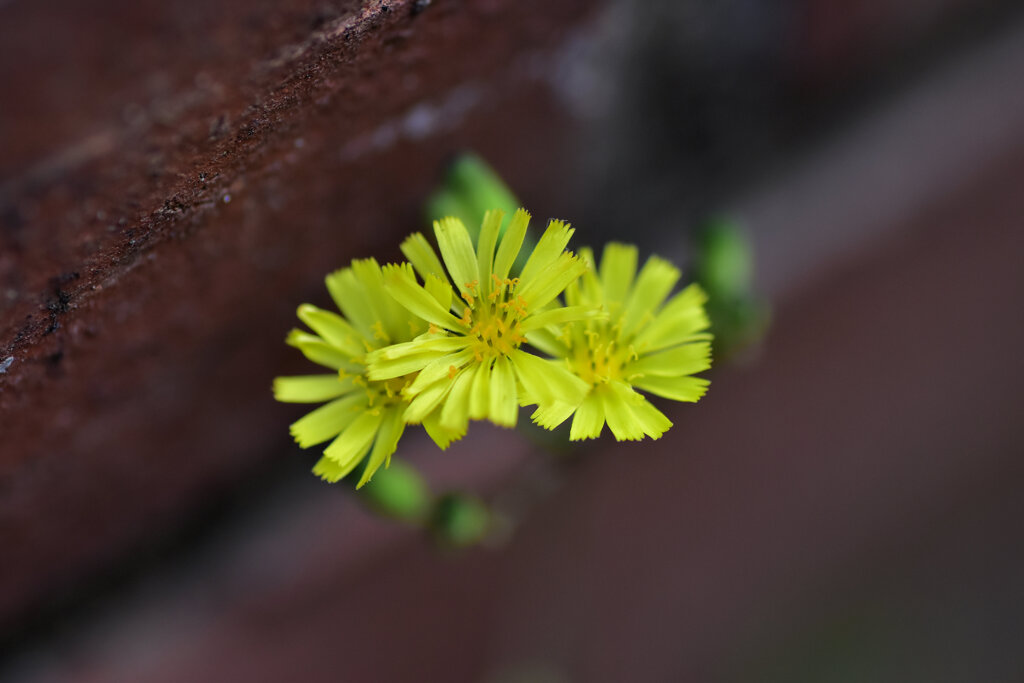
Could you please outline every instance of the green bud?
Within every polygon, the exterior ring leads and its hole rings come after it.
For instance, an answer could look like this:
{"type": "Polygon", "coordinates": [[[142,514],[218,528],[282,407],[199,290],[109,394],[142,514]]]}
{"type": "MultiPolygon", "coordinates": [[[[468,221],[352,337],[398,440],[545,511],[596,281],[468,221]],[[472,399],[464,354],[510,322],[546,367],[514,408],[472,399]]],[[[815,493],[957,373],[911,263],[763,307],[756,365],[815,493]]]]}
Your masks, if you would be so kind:
{"type": "Polygon", "coordinates": [[[431,523],[437,537],[444,543],[458,547],[464,547],[476,544],[484,537],[490,526],[491,514],[486,505],[478,499],[461,493],[450,493],[443,496],[438,500],[433,512],[431,523]]]}
{"type": "Polygon", "coordinates": [[[700,232],[698,239],[697,280],[704,288],[712,300],[742,298],[750,292],[753,276],[753,251],[748,237],[738,224],[729,220],[720,218],[709,221],[700,232]]]}
{"type": "Polygon", "coordinates": [[[466,224],[478,224],[487,210],[500,209],[510,216],[520,205],[519,201],[495,171],[479,157],[471,153],[466,153],[457,158],[449,168],[445,181],[445,189],[459,197],[474,214],[468,217],[460,216],[466,224]]]}
{"type": "Polygon", "coordinates": [[[431,493],[425,481],[415,468],[404,463],[395,461],[389,467],[378,470],[373,477],[359,492],[365,501],[382,515],[409,522],[417,522],[423,520],[426,516],[431,504],[431,493]]]}

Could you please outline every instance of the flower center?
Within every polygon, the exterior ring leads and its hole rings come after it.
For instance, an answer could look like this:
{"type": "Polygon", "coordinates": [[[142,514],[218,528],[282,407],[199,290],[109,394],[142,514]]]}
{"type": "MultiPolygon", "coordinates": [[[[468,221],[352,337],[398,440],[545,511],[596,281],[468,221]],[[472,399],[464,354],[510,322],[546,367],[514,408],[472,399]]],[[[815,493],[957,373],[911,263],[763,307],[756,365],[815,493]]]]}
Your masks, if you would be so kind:
{"type": "MultiPolygon", "coordinates": [[[[403,400],[402,391],[413,382],[419,373],[415,372],[410,374],[385,380],[369,380],[365,373],[353,376],[352,382],[356,385],[362,387],[366,394],[368,401],[368,406],[371,411],[376,411],[398,403],[403,400]]],[[[344,378],[346,374],[343,369],[339,373],[339,378],[344,378]]]]}
{"type": "Polygon", "coordinates": [[[636,356],[631,346],[623,348],[618,345],[615,338],[605,330],[599,332],[589,328],[573,340],[568,361],[575,374],[593,386],[607,383],[612,380],[625,380],[625,366],[636,356]]]}
{"type": "Polygon", "coordinates": [[[465,284],[465,290],[462,295],[469,305],[464,312],[463,323],[470,326],[469,336],[476,340],[470,346],[477,361],[509,355],[526,340],[521,331],[521,321],[528,314],[526,302],[514,292],[518,284],[518,279],[507,279],[503,281],[492,275],[494,281],[492,291],[485,297],[477,298],[478,285],[476,281],[465,284]]]}

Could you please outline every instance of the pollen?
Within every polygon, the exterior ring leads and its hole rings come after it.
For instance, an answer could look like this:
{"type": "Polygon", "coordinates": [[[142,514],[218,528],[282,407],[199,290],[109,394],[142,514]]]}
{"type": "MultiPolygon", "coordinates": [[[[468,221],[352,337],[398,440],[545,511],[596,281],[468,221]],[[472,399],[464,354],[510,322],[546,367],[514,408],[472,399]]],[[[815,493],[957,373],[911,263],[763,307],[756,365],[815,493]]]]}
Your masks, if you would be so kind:
{"type": "Polygon", "coordinates": [[[584,334],[586,342],[575,346],[574,353],[567,359],[572,372],[592,386],[606,384],[611,381],[624,379],[624,367],[637,355],[632,346],[621,348],[614,339],[607,341],[608,337],[594,330],[586,330],[584,334]]]}
{"type": "MultiPolygon", "coordinates": [[[[495,287],[488,295],[487,299],[482,300],[472,309],[466,308],[461,322],[470,327],[468,335],[474,339],[471,345],[475,359],[479,362],[500,356],[508,356],[522,345],[526,340],[521,329],[521,322],[528,314],[528,307],[522,297],[514,294],[518,279],[501,279],[492,274],[495,287]]],[[[475,291],[479,283],[473,282],[466,285],[475,291]]]]}

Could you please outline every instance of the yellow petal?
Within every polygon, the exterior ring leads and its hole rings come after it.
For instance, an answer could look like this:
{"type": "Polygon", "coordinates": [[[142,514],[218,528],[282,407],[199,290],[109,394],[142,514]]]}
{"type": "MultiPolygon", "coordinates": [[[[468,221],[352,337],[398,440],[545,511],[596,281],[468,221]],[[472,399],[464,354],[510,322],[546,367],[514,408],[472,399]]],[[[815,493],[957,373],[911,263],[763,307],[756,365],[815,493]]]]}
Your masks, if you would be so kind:
{"type": "Polygon", "coordinates": [[[315,363],[336,370],[343,369],[348,372],[361,373],[363,368],[348,355],[337,347],[328,343],[319,337],[294,328],[286,338],[286,344],[298,348],[306,358],[315,363]]]}
{"type": "Polygon", "coordinates": [[[431,275],[442,278],[446,278],[446,272],[440,260],[424,235],[420,233],[414,233],[404,240],[400,246],[402,252],[424,280],[431,275]]]}
{"type": "Polygon", "coordinates": [[[600,278],[604,293],[604,298],[609,304],[613,303],[620,304],[624,303],[632,285],[636,270],[638,257],[636,246],[612,242],[607,244],[603,251],[600,267],[600,278]]]}
{"type": "Polygon", "coordinates": [[[645,376],[634,381],[634,385],[638,388],[661,397],[683,402],[696,402],[706,394],[710,382],[702,378],[689,376],[671,377],[645,376]]]}
{"type": "Polygon", "coordinates": [[[605,421],[604,410],[601,399],[595,392],[591,392],[580,405],[574,416],[570,432],[570,440],[575,441],[598,438],[602,432],[605,421]]]}
{"type": "Polygon", "coordinates": [[[496,244],[498,235],[504,215],[501,210],[495,209],[486,212],[482,224],[477,247],[477,275],[480,289],[479,296],[486,297],[491,290],[492,284],[491,278],[496,244]]]}
{"type": "Polygon", "coordinates": [[[522,270],[520,277],[525,282],[532,280],[546,271],[564,251],[574,231],[569,225],[559,220],[551,220],[522,270]]]}
{"type": "Polygon", "coordinates": [[[273,391],[275,400],[288,403],[315,403],[330,400],[352,391],[354,387],[351,377],[341,378],[336,374],[320,374],[314,375],[279,377],[275,378],[273,384],[273,391]]]}
{"type": "Polygon", "coordinates": [[[357,489],[369,482],[373,475],[380,467],[394,453],[405,426],[402,417],[402,408],[395,407],[385,412],[379,426],[370,456],[359,482],[356,487],[357,489]]]}
{"type": "Polygon", "coordinates": [[[297,316],[321,338],[350,357],[355,356],[360,356],[366,351],[363,342],[364,337],[351,326],[348,322],[338,315],[309,304],[303,304],[298,307],[297,316]]]}
{"type": "Polygon", "coordinates": [[[500,357],[495,361],[489,384],[489,415],[492,422],[503,426],[512,427],[516,425],[518,416],[517,393],[514,371],[508,357],[500,357]]]}
{"type": "Polygon", "coordinates": [[[711,346],[709,342],[697,342],[687,344],[668,350],[653,354],[645,354],[635,361],[628,365],[628,374],[636,374],[647,376],[676,377],[682,375],[691,375],[706,370],[711,367],[711,346]]]}
{"type": "Polygon", "coordinates": [[[458,318],[454,317],[447,309],[442,307],[437,298],[428,291],[416,281],[411,266],[407,264],[397,265],[392,264],[385,267],[384,272],[387,291],[403,306],[412,313],[429,322],[451,330],[458,330],[464,328],[458,318]]]}
{"type": "Polygon", "coordinates": [[[290,432],[300,447],[305,448],[321,443],[339,434],[366,410],[366,396],[361,392],[334,400],[314,410],[298,420],[290,426],[290,432]]]}
{"type": "Polygon", "coordinates": [[[441,255],[445,265],[458,293],[465,292],[467,283],[477,280],[477,260],[473,245],[465,225],[458,218],[447,217],[434,222],[434,229],[441,255]]]}
{"type": "Polygon", "coordinates": [[[531,215],[524,209],[520,208],[514,214],[500,241],[494,261],[493,274],[500,280],[505,280],[508,276],[512,266],[518,256],[523,243],[531,215]]]}
{"type": "Polygon", "coordinates": [[[622,320],[622,336],[629,337],[644,321],[649,322],[654,319],[654,312],[658,309],[669,294],[681,275],[680,270],[664,259],[652,256],[644,265],[625,303],[622,320]]]}

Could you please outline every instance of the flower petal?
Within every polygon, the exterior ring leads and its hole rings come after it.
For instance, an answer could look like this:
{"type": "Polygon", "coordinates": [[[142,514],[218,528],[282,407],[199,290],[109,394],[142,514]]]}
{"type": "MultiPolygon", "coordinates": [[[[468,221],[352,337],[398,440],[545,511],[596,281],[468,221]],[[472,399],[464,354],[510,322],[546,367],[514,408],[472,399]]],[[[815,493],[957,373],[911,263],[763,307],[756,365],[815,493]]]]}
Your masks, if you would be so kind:
{"type": "Polygon", "coordinates": [[[317,462],[312,470],[313,474],[330,483],[336,483],[351,471],[351,468],[347,468],[323,455],[317,462]]]}
{"type": "Polygon", "coordinates": [[[321,338],[350,357],[354,356],[358,357],[365,353],[365,348],[363,344],[363,336],[352,327],[348,322],[338,315],[309,304],[301,304],[297,310],[297,316],[321,338]]]}
{"type": "Polygon", "coordinates": [[[382,268],[374,258],[353,260],[351,266],[354,275],[363,288],[366,301],[374,318],[372,340],[378,340],[387,343],[408,339],[410,333],[408,312],[386,291],[382,268]]]}
{"type": "Polygon", "coordinates": [[[468,427],[470,395],[475,375],[477,374],[478,366],[472,366],[459,373],[454,380],[450,391],[441,409],[440,418],[440,424],[443,428],[457,433],[466,431],[468,427]]]}
{"type": "Polygon", "coordinates": [[[605,422],[604,408],[600,396],[595,392],[591,392],[578,407],[574,416],[570,432],[570,441],[598,438],[602,432],[605,422]]]}
{"type": "Polygon", "coordinates": [[[450,312],[452,307],[454,292],[446,277],[430,274],[425,277],[423,288],[436,300],[443,310],[450,312]]]}
{"type": "Polygon", "coordinates": [[[286,338],[285,343],[299,349],[308,360],[323,366],[336,370],[343,370],[356,374],[362,372],[362,367],[353,362],[352,358],[336,347],[328,343],[319,337],[294,328],[286,338]]]}
{"type": "Polygon", "coordinates": [[[653,321],[638,331],[633,343],[640,353],[651,352],[677,345],[691,340],[712,338],[709,334],[697,334],[709,327],[709,320],[703,306],[708,297],[698,285],[694,284],[687,287],[671,298],[667,304],[658,312],[653,321]]]}
{"type": "Polygon", "coordinates": [[[451,443],[460,439],[465,435],[465,431],[461,432],[455,432],[443,428],[440,424],[440,417],[438,412],[433,412],[422,421],[422,425],[429,436],[441,450],[446,450],[451,443]]]}
{"type": "Polygon", "coordinates": [[[521,288],[518,293],[532,310],[538,310],[543,308],[560,294],[572,282],[585,272],[587,267],[585,263],[569,252],[562,252],[545,270],[532,279],[523,278],[521,288]]]}
{"type": "Polygon", "coordinates": [[[423,389],[423,390],[414,397],[406,408],[403,418],[406,423],[420,423],[445,399],[452,387],[453,382],[446,380],[441,380],[423,389]]]}
{"type": "Polygon", "coordinates": [[[635,417],[632,406],[644,398],[623,383],[613,379],[598,392],[609,428],[617,440],[641,440],[645,434],[643,429],[635,417]]]}
{"type": "Polygon", "coordinates": [[[528,343],[548,355],[555,357],[565,357],[568,353],[568,348],[564,342],[555,334],[552,328],[531,330],[526,336],[528,343]]]}
{"type": "Polygon", "coordinates": [[[528,332],[551,325],[583,320],[607,318],[607,313],[596,309],[591,306],[582,305],[578,306],[559,306],[529,316],[521,323],[522,332],[528,332]]]}
{"type": "Polygon", "coordinates": [[[417,232],[406,238],[400,246],[402,252],[424,280],[431,275],[446,279],[446,272],[437,255],[425,236],[421,233],[417,232]]]}
{"type": "Polygon", "coordinates": [[[516,425],[518,416],[517,393],[515,377],[511,363],[507,357],[499,357],[494,364],[489,383],[489,416],[491,421],[502,426],[512,427],[516,425]]]}
{"type": "Polygon", "coordinates": [[[411,395],[415,395],[433,383],[443,380],[451,381],[452,368],[459,370],[469,361],[473,358],[473,352],[466,347],[453,353],[442,356],[433,360],[421,370],[407,392],[411,395]]]}
{"type": "Polygon", "coordinates": [[[460,219],[453,217],[447,217],[434,222],[434,230],[442,258],[453,281],[457,292],[461,293],[467,290],[466,284],[478,279],[477,274],[477,258],[468,231],[460,219]]]}
{"type": "Polygon", "coordinates": [[[470,396],[469,409],[470,418],[476,420],[486,419],[490,411],[492,362],[488,360],[480,364],[479,370],[476,372],[470,396]]]}
{"type": "Polygon", "coordinates": [[[559,220],[551,220],[523,268],[520,277],[525,282],[531,280],[547,270],[565,250],[574,231],[569,225],[559,220]]]}
{"type": "Polygon", "coordinates": [[[659,439],[672,425],[672,422],[659,410],[647,400],[645,399],[641,402],[630,406],[633,413],[633,417],[640,429],[648,436],[655,440],[659,439]]]}
{"type": "Polygon", "coordinates": [[[522,246],[531,216],[525,209],[519,208],[514,214],[500,241],[494,261],[493,274],[500,280],[505,280],[509,275],[510,269],[517,258],[522,246]]]}
{"type": "Polygon", "coordinates": [[[652,376],[673,377],[683,375],[691,375],[706,370],[711,367],[711,346],[709,342],[697,342],[682,345],[673,349],[653,354],[646,354],[627,366],[627,373],[645,376],[652,376]]]}
{"type": "Polygon", "coordinates": [[[305,448],[321,443],[339,434],[361,414],[365,412],[367,399],[364,393],[360,392],[337,399],[314,410],[298,420],[290,426],[290,432],[300,447],[305,448]]]}
{"type": "Polygon", "coordinates": [[[573,405],[579,405],[589,389],[589,385],[574,375],[557,362],[548,361],[521,350],[516,350],[510,357],[517,378],[523,386],[530,403],[536,403],[542,406],[554,403],[567,403],[573,405]]]}
{"type": "Polygon", "coordinates": [[[486,296],[490,293],[492,285],[491,278],[496,244],[499,232],[504,215],[503,211],[495,209],[486,212],[483,219],[477,247],[477,277],[479,281],[479,294],[481,298],[486,296]]]}
{"type": "Polygon", "coordinates": [[[368,354],[367,358],[368,376],[369,380],[378,381],[398,377],[419,371],[438,359],[466,347],[468,341],[463,336],[453,336],[430,339],[419,339],[409,342],[388,346],[368,354]]]}
{"type": "Polygon", "coordinates": [[[463,329],[461,322],[437,301],[439,300],[417,282],[412,267],[408,264],[397,265],[390,264],[384,268],[387,291],[403,306],[412,313],[427,321],[452,330],[463,329]]]}
{"type": "Polygon", "coordinates": [[[377,431],[376,438],[368,461],[356,488],[360,488],[372,479],[373,475],[390,457],[395,452],[399,440],[404,431],[405,425],[402,419],[402,407],[395,407],[385,411],[383,418],[377,431]]]}
{"type": "Polygon", "coordinates": [[[578,257],[587,265],[587,269],[580,278],[565,288],[565,302],[571,306],[578,305],[589,305],[596,308],[605,308],[605,301],[602,284],[595,270],[595,261],[593,251],[588,247],[582,247],[578,253],[578,257]]]}
{"type": "Polygon", "coordinates": [[[383,420],[383,413],[379,411],[361,413],[324,451],[324,456],[336,463],[340,467],[336,471],[341,477],[345,476],[361,462],[366,455],[383,420]]]}
{"type": "Polygon", "coordinates": [[[608,303],[624,303],[632,285],[636,271],[638,258],[638,251],[635,246],[612,242],[606,245],[603,251],[600,267],[600,277],[605,299],[608,303]]]}
{"type": "Polygon", "coordinates": [[[705,395],[710,382],[703,378],[689,376],[671,377],[646,376],[637,379],[633,382],[636,387],[648,392],[668,399],[685,402],[695,402],[705,395]]]}
{"type": "Polygon", "coordinates": [[[371,306],[364,287],[357,278],[352,268],[344,268],[326,275],[325,282],[328,290],[335,304],[349,322],[367,339],[373,339],[373,325],[377,320],[377,316],[371,306]]]}
{"type": "Polygon", "coordinates": [[[669,294],[681,275],[680,270],[664,259],[652,256],[648,259],[637,278],[625,304],[622,321],[622,335],[631,336],[642,322],[653,320],[655,312],[669,294]]]}
{"type": "Polygon", "coordinates": [[[577,407],[564,403],[554,403],[543,407],[538,407],[531,416],[531,419],[538,425],[551,431],[560,425],[573,414],[577,407]]]}
{"type": "Polygon", "coordinates": [[[354,386],[351,375],[341,379],[337,374],[319,374],[312,375],[277,377],[273,382],[273,389],[274,397],[277,401],[289,403],[317,403],[336,398],[353,390],[354,386]]]}

